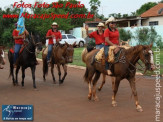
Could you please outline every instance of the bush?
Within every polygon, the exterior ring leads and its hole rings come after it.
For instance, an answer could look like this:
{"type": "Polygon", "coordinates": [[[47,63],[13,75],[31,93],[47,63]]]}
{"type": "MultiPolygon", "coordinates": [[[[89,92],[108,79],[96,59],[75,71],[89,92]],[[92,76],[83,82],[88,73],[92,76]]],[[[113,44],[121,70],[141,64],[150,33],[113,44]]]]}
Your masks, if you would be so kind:
{"type": "Polygon", "coordinates": [[[120,30],[119,28],[120,40],[126,41],[132,38],[133,36],[130,30],[126,30],[121,28],[120,30]]]}
{"type": "Polygon", "coordinates": [[[161,39],[160,37],[157,33],[154,27],[150,27],[152,28],[138,28],[135,33],[136,33],[134,38],[138,40],[139,42],[139,44],[145,45],[153,43],[156,43],[156,45],[158,41],[162,41],[162,37],[161,39]]]}

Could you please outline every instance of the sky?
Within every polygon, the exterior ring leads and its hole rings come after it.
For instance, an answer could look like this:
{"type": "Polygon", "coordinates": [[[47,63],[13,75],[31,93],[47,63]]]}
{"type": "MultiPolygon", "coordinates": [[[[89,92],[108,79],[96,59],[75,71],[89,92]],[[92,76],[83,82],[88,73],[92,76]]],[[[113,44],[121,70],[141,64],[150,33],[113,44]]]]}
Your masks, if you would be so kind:
{"type": "MultiPolygon", "coordinates": [[[[158,2],[162,0],[100,0],[101,2],[101,6],[99,8],[99,14],[103,14],[106,17],[108,17],[108,15],[113,13],[130,14],[132,12],[134,12],[141,7],[144,3],[151,2],[158,2]]],[[[20,2],[20,0],[1,0],[1,2],[0,6],[3,10],[4,9],[10,5],[10,4],[14,4],[14,2],[20,2]]],[[[89,0],[80,0],[82,5],[83,3],[87,9],[88,8],[90,10],[89,0]]],[[[26,3],[24,4],[34,4],[36,0],[24,0],[22,1],[26,3]]],[[[42,0],[42,1],[47,3],[49,4],[53,2],[57,2],[57,0],[42,0]]]]}

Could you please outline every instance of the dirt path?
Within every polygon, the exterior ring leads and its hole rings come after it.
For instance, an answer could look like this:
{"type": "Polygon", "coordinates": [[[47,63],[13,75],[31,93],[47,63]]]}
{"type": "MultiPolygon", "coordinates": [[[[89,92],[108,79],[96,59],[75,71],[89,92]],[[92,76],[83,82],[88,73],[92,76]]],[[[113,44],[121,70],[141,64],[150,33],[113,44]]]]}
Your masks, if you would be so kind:
{"type": "MultiPolygon", "coordinates": [[[[131,90],[129,84],[126,80],[121,81],[121,82],[117,97],[118,107],[111,107],[111,98],[112,92],[110,78],[108,77],[106,83],[103,88],[101,92],[96,91],[100,101],[96,102],[87,100],[88,88],[87,84],[83,80],[84,70],[81,70],[73,68],[68,68],[68,75],[63,85],[59,86],[58,84],[54,85],[52,83],[52,78],[50,72],[47,77],[47,81],[43,83],[42,72],[42,65],[41,61],[39,66],[37,66],[36,73],[36,84],[39,91],[34,91],[32,87],[32,81],[30,69],[26,70],[25,84],[25,88],[23,90],[20,85],[16,87],[12,86],[12,80],[8,79],[9,69],[9,64],[7,63],[4,69],[0,71],[0,106],[4,104],[30,104],[34,105],[34,122],[155,122],[155,101],[154,97],[155,93],[155,79],[147,78],[140,78],[137,82],[137,89],[140,103],[145,111],[141,113],[136,112],[133,96],[131,99],[131,90]]],[[[19,74],[19,85],[21,80],[21,71],[19,74]]],[[[57,73],[55,68],[55,74],[57,81],[58,79],[57,73]]],[[[0,109],[0,117],[2,115],[2,111],[0,109]]],[[[101,83],[100,79],[97,86],[101,83]]],[[[160,106],[163,106],[162,102],[160,106]]],[[[161,82],[163,87],[163,82],[161,82]]],[[[2,120],[1,117],[0,120],[1,122],[2,120]]]]}

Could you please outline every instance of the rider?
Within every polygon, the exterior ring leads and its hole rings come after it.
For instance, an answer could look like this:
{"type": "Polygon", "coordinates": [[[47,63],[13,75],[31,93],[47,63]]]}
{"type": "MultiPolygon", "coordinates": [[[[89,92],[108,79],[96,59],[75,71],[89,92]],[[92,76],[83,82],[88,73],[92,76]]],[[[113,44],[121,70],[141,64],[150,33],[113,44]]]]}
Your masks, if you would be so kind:
{"type": "Polygon", "coordinates": [[[53,47],[54,43],[54,39],[56,42],[56,43],[60,43],[58,42],[61,41],[62,37],[60,30],[59,32],[57,28],[58,28],[58,24],[55,22],[53,22],[51,26],[51,27],[50,31],[49,29],[46,35],[46,39],[49,39],[48,46],[48,50],[47,61],[48,65],[50,63],[50,59],[53,47]]]}
{"type": "MultiPolygon", "coordinates": [[[[20,35],[19,36],[19,31],[16,29],[14,29],[12,34],[14,41],[15,39],[14,53],[14,66],[16,69],[16,63],[19,53],[19,52],[21,48],[24,43],[25,38],[28,34],[29,35],[28,31],[25,29],[24,33],[20,35]]],[[[15,23],[15,28],[17,28],[17,23],[15,23]]]]}
{"type": "Polygon", "coordinates": [[[104,36],[104,32],[103,27],[104,29],[104,24],[100,22],[97,26],[97,28],[98,30],[93,32],[89,34],[88,31],[88,26],[89,25],[85,26],[87,36],[90,38],[94,38],[95,40],[96,45],[96,49],[102,49],[100,48],[104,47],[104,43],[105,39],[104,36]]]}
{"type": "MultiPolygon", "coordinates": [[[[119,43],[120,45],[119,36],[119,32],[117,28],[116,27],[116,19],[114,17],[110,17],[105,23],[105,26],[106,24],[108,28],[104,31],[105,43],[104,49],[105,55],[105,57],[108,57],[109,46],[114,46],[118,47],[119,43]]],[[[108,75],[111,75],[112,74],[110,70],[109,69],[109,65],[107,61],[106,64],[106,68],[108,75]]]]}

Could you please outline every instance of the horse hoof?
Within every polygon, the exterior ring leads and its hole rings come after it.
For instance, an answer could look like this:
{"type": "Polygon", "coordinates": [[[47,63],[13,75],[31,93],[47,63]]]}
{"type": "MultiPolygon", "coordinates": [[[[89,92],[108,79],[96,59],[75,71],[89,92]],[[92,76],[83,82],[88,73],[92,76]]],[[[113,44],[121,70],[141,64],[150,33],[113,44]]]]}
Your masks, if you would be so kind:
{"type": "Polygon", "coordinates": [[[88,100],[91,100],[92,99],[92,95],[88,95],[88,100]]]}
{"type": "Polygon", "coordinates": [[[98,91],[101,91],[101,88],[98,88],[98,91]]]}
{"type": "Polygon", "coordinates": [[[116,101],[112,101],[112,106],[115,107],[117,106],[117,102],[116,101]]]}
{"type": "Polygon", "coordinates": [[[141,106],[139,105],[138,104],[136,108],[137,112],[143,112],[143,110],[141,106]]]}
{"type": "Polygon", "coordinates": [[[59,84],[63,84],[63,80],[61,80],[60,79],[59,84]]]}
{"type": "Polygon", "coordinates": [[[96,97],[95,96],[94,101],[98,102],[100,100],[98,99],[100,98],[96,97]]]}

